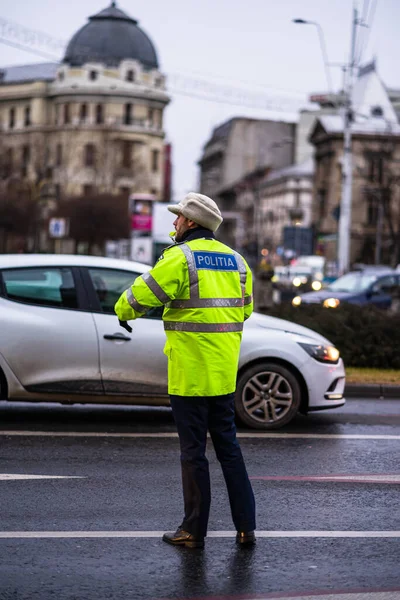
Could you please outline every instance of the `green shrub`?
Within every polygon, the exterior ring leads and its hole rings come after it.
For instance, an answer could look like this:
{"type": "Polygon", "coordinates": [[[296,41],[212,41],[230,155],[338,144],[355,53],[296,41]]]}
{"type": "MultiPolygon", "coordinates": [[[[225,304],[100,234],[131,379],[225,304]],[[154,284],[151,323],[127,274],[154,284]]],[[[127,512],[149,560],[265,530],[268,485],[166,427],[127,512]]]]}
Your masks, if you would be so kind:
{"type": "Polygon", "coordinates": [[[324,336],[334,344],[339,350],[346,366],[391,369],[400,369],[400,315],[381,310],[371,306],[358,306],[350,304],[343,304],[335,309],[328,309],[318,305],[303,305],[299,307],[294,307],[289,304],[279,304],[264,313],[266,314],[285,319],[312,329],[324,336]]]}

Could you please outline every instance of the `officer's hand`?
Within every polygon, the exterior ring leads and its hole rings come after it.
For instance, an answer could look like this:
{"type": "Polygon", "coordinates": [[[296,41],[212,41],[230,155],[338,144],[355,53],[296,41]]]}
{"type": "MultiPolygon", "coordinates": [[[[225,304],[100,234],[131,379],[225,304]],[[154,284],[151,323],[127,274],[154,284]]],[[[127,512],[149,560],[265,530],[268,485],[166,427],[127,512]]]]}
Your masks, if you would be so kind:
{"type": "Polygon", "coordinates": [[[128,331],[129,333],[132,332],[132,327],[126,322],[128,321],[123,321],[119,320],[119,325],[128,331]]]}

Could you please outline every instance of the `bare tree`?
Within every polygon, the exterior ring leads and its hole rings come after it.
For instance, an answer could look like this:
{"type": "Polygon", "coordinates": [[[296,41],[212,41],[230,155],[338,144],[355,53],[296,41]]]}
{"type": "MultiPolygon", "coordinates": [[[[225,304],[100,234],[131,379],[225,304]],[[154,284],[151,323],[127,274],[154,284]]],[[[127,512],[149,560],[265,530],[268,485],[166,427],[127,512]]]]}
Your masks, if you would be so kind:
{"type": "Polygon", "coordinates": [[[98,195],[78,196],[67,198],[61,202],[58,211],[58,215],[69,220],[69,237],[74,240],[76,245],[84,243],[89,254],[94,253],[97,247],[102,252],[106,241],[110,239],[121,239],[129,237],[129,223],[126,200],[123,196],[113,196],[109,194],[102,194],[98,195]]]}

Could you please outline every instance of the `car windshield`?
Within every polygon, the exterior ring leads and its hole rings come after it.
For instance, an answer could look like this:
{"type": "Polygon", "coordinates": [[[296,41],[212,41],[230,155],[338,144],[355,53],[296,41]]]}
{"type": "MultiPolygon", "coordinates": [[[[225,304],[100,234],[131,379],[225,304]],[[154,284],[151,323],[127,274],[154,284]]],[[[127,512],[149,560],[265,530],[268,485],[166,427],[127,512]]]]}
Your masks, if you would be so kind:
{"type": "Polygon", "coordinates": [[[359,272],[357,273],[349,273],[339,278],[329,285],[327,289],[332,291],[339,292],[360,292],[365,290],[377,279],[377,275],[373,274],[368,274],[359,272]]]}

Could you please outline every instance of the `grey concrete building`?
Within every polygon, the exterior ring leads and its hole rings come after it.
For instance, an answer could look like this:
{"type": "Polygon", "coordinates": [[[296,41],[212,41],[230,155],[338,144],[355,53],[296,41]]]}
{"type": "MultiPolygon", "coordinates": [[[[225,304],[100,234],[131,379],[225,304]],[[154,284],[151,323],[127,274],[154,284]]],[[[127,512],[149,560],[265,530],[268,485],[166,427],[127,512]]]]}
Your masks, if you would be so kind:
{"type": "Polygon", "coordinates": [[[243,178],[246,186],[253,187],[268,170],[286,166],[293,163],[295,127],[293,123],[237,117],[229,120],[214,129],[211,137],[204,147],[203,153],[199,161],[200,169],[200,186],[201,192],[215,199],[221,208],[224,218],[224,222],[220,229],[219,237],[228,243],[239,245],[243,237],[243,230],[248,219],[236,202],[236,196],[243,186],[243,178]]]}

